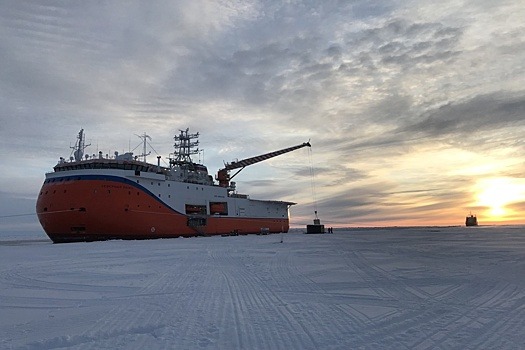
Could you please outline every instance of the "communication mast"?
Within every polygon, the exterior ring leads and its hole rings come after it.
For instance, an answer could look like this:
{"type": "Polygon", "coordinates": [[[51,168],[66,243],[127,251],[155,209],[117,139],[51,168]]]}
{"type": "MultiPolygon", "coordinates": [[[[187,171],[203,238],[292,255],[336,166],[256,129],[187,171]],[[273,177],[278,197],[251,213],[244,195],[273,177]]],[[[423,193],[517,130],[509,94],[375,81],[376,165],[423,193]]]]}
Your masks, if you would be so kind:
{"type": "Polygon", "coordinates": [[[142,154],[137,156],[138,157],[143,157],[143,162],[146,162],[146,156],[150,155],[151,154],[151,150],[150,152],[147,152],[147,144],[148,144],[147,140],[152,140],[152,138],[144,132],[142,135],[139,135],[135,134],[135,135],[143,140],[143,152],[142,154]]]}
{"type": "Polygon", "coordinates": [[[185,130],[180,130],[180,134],[174,137],[175,142],[174,146],[175,150],[174,150],[173,154],[175,158],[170,160],[170,164],[183,164],[192,163],[191,155],[198,154],[200,151],[197,146],[199,145],[199,141],[191,141],[199,137],[199,133],[191,134],[189,132],[189,127],[185,130]]]}
{"type": "Polygon", "coordinates": [[[75,146],[71,147],[69,147],[73,149],[72,153],[74,157],[70,157],[72,161],[73,160],[78,162],[82,160],[85,148],[87,148],[91,144],[85,145],[84,135],[84,131],[85,130],[81,129],[77,136],[77,140],[75,146]]]}

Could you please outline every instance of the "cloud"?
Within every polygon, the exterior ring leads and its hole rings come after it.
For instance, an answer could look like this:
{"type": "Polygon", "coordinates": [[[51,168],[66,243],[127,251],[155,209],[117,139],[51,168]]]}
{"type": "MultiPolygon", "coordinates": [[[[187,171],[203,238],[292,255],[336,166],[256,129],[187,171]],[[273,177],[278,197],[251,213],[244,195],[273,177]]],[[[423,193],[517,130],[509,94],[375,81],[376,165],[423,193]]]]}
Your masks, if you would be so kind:
{"type": "Polygon", "coordinates": [[[311,192],[311,174],[314,170],[319,208],[338,220],[395,222],[432,216],[436,221],[444,220],[438,211],[457,206],[461,212],[468,206],[475,177],[500,173],[519,175],[525,170],[521,163],[524,105],[523,73],[524,47],[523,7],[515,3],[410,1],[383,3],[357,0],[320,2],[188,1],[146,3],[140,2],[67,3],[15,2],[5,6],[0,14],[0,145],[5,171],[0,183],[5,188],[24,166],[19,193],[52,168],[59,156],[67,156],[78,129],[84,128],[95,152],[127,151],[140,141],[133,135],[146,132],[153,137],[152,146],[165,157],[172,149],[172,137],[182,128],[200,132],[205,162],[213,173],[226,161],[245,158],[311,140],[311,153],[299,151],[261,164],[235,178],[244,193],[299,202],[292,212],[309,218],[314,199],[311,192]]]}
{"type": "MultiPolygon", "coordinates": [[[[489,133],[491,138],[499,141],[493,131],[525,126],[525,122],[523,118],[525,114],[525,95],[517,95],[499,92],[491,94],[479,95],[465,101],[452,102],[427,112],[414,124],[402,126],[395,132],[400,135],[415,135],[421,137],[441,140],[446,139],[450,142],[457,144],[468,140],[471,146],[475,145],[489,133]]],[[[479,145],[480,148],[492,147],[494,143],[487,139],[488,143],[479,145]]],[[[515,139],[522,139],[517,133],[515,139]]]]}

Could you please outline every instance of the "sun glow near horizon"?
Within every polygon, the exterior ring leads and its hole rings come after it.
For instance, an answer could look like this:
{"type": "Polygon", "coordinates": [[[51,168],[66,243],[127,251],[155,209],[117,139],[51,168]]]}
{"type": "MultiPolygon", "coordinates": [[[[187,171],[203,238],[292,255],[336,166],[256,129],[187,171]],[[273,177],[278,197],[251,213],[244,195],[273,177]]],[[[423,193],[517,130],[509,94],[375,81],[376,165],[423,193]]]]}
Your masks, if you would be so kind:
{"type": "Polygon", "coordinates": [[[506,177],[500,177],[498,178],[489,178],[481,180],[476,184],[476,200],[477,198],[476,206],[488,208],[487,214],[490,220],[497,221],[503,221],[513,213],[508,207],[510,204],[525,201],[525,179],[506,177]]]}

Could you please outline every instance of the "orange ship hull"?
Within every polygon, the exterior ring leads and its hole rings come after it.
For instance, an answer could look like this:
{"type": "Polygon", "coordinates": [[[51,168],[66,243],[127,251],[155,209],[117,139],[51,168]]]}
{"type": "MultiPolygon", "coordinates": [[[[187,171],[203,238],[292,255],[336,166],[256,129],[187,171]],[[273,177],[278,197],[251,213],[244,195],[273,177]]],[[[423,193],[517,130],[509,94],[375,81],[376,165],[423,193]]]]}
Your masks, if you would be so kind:
{"type": "Polygon", "coordinates": [[[287,232],[289,228],[289,218],[256,218],[210,215],[187,215],[173,209],[151,193],[130,181],[125,180],[114,181],[106,179],[76,179],[74,177],[54,182],[45,182],[38,197],[36,209],[39,220],[46,234],[56,243],[62,242],[91,241],[113,239],[145,239],[227,234],[234,232],[241,234],[260,233],[262,228],[271,233],[287,232]]]}

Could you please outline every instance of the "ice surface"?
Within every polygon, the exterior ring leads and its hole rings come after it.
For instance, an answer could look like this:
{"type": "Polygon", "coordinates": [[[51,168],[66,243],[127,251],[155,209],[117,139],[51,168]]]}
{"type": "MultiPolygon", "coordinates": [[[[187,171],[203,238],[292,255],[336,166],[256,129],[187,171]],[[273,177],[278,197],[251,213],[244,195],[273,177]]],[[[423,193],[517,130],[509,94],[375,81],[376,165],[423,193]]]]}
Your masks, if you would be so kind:
{"type": "Polygon", "coordinates": [[[284,243],[280,243],[280,235],[167,239],[163,240],[53,244],[41,235],[19,237],[0,236],[0,349],[50,349],[59,348],[92,349],[331,349],[369,348],[373,349],[436,348],[521,349],[525,343],[525,235],[523,226],[510,227],[353,229],[324,235],[284,234],[284,243]]]}

